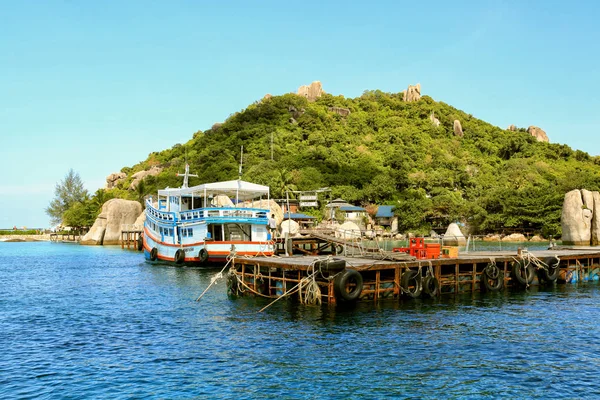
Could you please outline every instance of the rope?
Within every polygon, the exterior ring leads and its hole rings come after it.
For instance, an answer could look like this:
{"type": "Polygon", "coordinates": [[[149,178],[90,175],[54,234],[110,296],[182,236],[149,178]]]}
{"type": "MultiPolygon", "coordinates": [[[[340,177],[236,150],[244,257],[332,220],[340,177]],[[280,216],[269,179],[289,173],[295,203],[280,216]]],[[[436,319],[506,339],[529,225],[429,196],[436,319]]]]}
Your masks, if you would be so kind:
{"type": "MultiPolygon", "coordinates": [[[[235,257],[231,257],[227,256],[227,262],[223,268],[220,272],[211,277],[211,282],[209,285],[196,300],[196,302],[200,301],[200,300],[210,288],[211,287],[217,282],[217,280],[223,277],[223,273],[226,268],[235,257]]],[[[231,252],[235,255],[235,250],[231,252]]]]}

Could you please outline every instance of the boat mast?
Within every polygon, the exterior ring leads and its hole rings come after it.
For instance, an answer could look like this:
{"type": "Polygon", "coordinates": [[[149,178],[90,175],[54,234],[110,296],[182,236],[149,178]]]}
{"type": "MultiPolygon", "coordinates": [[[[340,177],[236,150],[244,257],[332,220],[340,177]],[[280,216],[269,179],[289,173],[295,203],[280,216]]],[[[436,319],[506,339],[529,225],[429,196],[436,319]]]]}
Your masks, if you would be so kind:
{"type": "Polygon", "coordinates": [[[239,203],[239,189],[241,182],[242,173],[243,159],[243,144],[241,147],[240,164],[239,163],[238,179],[238,183],[236,191],[236,203],[235,207],[237,208],[239,203]]]}
{"type": "Polygon", "coordinates": [[[183,184],[181,188],[188,188],[188,178],[191,177],[198,177],[198,175],[196,174],[190,174],[189,171],[189,164],[186,163],[185,168],[185,173],[183,174],[178,173],[175,175],[179,177],[181,176],[185,177],[184,178],[183,184]]]}

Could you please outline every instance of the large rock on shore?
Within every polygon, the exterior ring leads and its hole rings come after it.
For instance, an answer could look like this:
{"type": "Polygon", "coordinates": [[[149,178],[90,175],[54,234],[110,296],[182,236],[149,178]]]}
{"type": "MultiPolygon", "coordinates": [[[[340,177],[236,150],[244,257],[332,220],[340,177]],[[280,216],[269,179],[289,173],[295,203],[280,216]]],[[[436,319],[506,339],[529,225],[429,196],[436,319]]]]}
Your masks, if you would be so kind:
{"type": "Polygon", "coordinates": [[[120,243],[122,225],[126,224],[133,225],[136,221],[142,211],[142,207],[140,202],[121,199],[111,199],[102,206],[102,210],[100,214],[97,218],[89,232],[81,239],[80,243],[84,245],[115,245],[120,243]]]}
{"type": "Polygon", "coordinates": [[[501,240],[504,242],[526,242],[528,241],[526,237],[523,234],[519,233],[515,233],[508,235],[504,236],[501,240]]]}
{"type": "Polygon", "coordinates": [[[457,223],[451,223],[448,227],[446,232],[443,238],[443,244],[449,246],[466,246],[466,239],[464,235],[461,231],[457,223]]]}
{"type": "MultiPolygon", "coordinates": [[[[581,190],[575,189],[565,194],[563,205],[561,218],[562,236],[562,243],[568,245],[590,245],[592,236],[592,222],[594,218],[594,211],[595,207],[600,208],[600,203],[594,206],[594,197],[599,198],[598,194],[595,195],[591,192],[585,189],[581,190]]],[[[597,229],[595,234],[598,235],[597,229]]]]}

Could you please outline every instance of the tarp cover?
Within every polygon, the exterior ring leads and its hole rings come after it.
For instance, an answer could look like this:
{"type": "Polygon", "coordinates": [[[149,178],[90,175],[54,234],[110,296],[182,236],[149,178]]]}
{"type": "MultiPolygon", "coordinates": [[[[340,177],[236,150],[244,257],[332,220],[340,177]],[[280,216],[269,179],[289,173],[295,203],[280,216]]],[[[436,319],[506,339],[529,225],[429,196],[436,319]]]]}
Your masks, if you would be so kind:
{"type": "Polygon", "coordinates": [[[193,193],[197,195],[202,195],[206,189],[206,194],[224,194],[235,198],[238,194],[240,200],[247,199],[251,199],[263,195],[269,195],[269,187],[239,180],[228,181],[203,184],[187,188],[178,188],[159,190],[159,195],[164,196],[169,196],[190,195],[193,193]]]}

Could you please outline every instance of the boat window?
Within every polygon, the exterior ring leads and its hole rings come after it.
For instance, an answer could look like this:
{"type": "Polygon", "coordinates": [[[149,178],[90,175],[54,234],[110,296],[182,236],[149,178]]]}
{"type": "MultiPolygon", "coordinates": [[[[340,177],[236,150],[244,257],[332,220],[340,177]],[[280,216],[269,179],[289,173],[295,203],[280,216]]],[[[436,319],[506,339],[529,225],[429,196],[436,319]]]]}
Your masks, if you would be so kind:
{"type": "Polygon", "coordinates": [[[187,231],[188,236],[192,237],[193,235],[193,228],[188,228],[187,231]]]}

